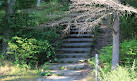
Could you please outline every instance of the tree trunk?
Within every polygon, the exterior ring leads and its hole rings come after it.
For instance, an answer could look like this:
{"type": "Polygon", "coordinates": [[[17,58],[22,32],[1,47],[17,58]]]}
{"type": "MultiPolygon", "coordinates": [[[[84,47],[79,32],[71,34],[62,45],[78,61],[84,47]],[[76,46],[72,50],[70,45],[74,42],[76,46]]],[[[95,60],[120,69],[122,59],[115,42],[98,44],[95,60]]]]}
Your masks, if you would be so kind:
{"type": "Polygon", "coordinates": [[[6,11],[5,16],[5,27],[3,32],[3,36],[2,47],[2,51],[5,55],[7,52],[8,50],[9,52],[8,46],[8,42],[7,41],[10,37],[10,28],[9,27],[10,25],[8,21],[11,19],[11,15],[13,14],[13,8],[12,8],[16,0],[5,0],[6,6],[6,8],[5,13],[6,11]]]}
{"type": "Polygon", "coordinates": [[[112,71],[113,69],[114,71],[115,67],[116,69],[119,64],[119,60],[120,46],[120,42],[119,38],[120,34],[120,21],[118,12],[114,12],[114,18],[113,31],[113,35],[112,33],[113,37],[113,47],[112,60],[112,71]]]}

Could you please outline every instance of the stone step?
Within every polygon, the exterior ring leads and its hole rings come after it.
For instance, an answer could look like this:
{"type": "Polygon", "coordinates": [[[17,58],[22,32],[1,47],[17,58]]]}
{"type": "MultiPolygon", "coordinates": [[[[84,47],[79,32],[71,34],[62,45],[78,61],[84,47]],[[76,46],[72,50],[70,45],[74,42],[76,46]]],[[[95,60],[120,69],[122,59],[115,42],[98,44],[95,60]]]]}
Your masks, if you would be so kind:
{"type": "Polygon", "coordinates": [[[73,26],[69,29],[72,30],[79,30],[81,28],[75,27],[77,26],[73,26]]]}
{"type": "Polygon", "coordinates": [[[92,43],[87,43],[89,42],[85,43],[65,43],[60,47],[66,47],[71,48],[74,47],[72,48],[85,47],[91,47],[92,45],[92,43]]]}
{"type": "Polygon", "coordinates": [[[33,81],[74,81],[74,79],[70,76],[56,76],[52,75],[54,76],[47,76],[43,78],[38,78],[35,80],[33,81]]]}
{"type": "Polygon", "coordinates": [[[90,52],[90,48],[61,48],[63,49],[58,49],[57,52],[62,53],[89,53],[90,52]]]}
{"type": "Polygon", "coordinates": [[[77,36],[75,37],[82,36],[92,36],[92,34],[71,34],[67,36],[77,36]]]}
{"type": "Polygon", "coordinates": [[[51,73],[55,75],[62,76],[77,76],[81,74],[82,70],[51,70],[51,73]]]}
{"type": "Polygon", "coordinates": [[[67,38],[88,38],[95,37],[93,35],[89,34],[70,34],[72,35],[68,35],[67,38]]]}
{"type": "Polygon", "coordinates": [[[88,53],[65,53],[61,54],[55,54],[60,58],[73,58],[86,57],[87,58],[88,57],[88,53]]]}
{"type": "Polygon", "coordinates": [[[58,59],[58,63],[76,63],[80,62],[81,63],[85,61],[86,59],[86,57],[81,57],[83,58],[62,58],[58,59]]]}
{"type": "Polygon", "coordinates": [[[79,30],[79,28],[73,27],[69,28],[72,30],[79,30]]]}
{"type": "Polygon", "coordinates": [[[77,47],[82,46],[88,46],[86,45],[91,46],[93,44],[91,43],[87,43],[89,42],[85,43],[65,43],[61,45],[66,46],[79,46],[77,47]]]}
{"type": "Polygon", "coordinates": [[[67,64],[61,63],[53,63],[55,64],[47,65],[46,66],[47,68],[51,70],[78,70],[83,69],[85,65],[83,64],[85,63],[65,63],[67,64]]]}
{"type": "Polygon", "coordinates": [[[72,30],[71,29],[70,34],[91,34],[91,32],[89,31],[83,31],[85,32],[77,30],[72,30]]]}
{"type": "Polygon", "coordinates": [[[90,33],[92,31],[86,31],[88,30],[83,31],[77,30],[72,30],[69,32],[76,32],[85,33],[83,32],[88,33],[89,32],[90,33]]]}
{"type": "Polygon", "coordinates": [[[84,42],[92,42],[94,40],[91,38],[67,38],[69,39],[64,39],[63,42],[68,42],[72,43],[77,42],[75,43],[84,42]]]}

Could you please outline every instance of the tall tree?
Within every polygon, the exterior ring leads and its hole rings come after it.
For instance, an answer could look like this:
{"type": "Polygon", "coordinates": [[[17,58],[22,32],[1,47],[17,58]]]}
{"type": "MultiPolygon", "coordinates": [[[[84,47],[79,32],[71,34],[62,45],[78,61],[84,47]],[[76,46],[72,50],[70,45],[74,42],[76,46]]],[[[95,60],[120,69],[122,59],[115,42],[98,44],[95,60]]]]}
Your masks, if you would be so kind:
{"type": "Polygon", "coordinates": [[[112,70],[116,68],[117,68],[117,67],[119,64],[119,59],[120,47],[119,49],[120,45],[120,39],[119,41],[120,34],[119,36],[120,32],[120,24],[119,13],[118,12],[114,12],[114,18],[113,31],[112,36],[113,34],[113,46],[112,59],[112,70]]]}
{"type": "Polygon", "coordinates": [[[16,0],[5,0],[6,7],[5,14],[5,27],[3,33],[3,38],[2,47],[2,51],[4,54],[7,53],[8,49],[8,42],[5,40],[8,40],[10,37],[10,30],[9,25],[10,27],[9,20],[11,19],[11,15],[13,15],[13,5],[14,5],[16,0]]]}
{"type": "MultiPolygon", "coordinates": [[[[113,50],[112,65],[112,69],[116,68],[119,63],[119,49],[120,51],[119,44],[119,37],[120,27],[120,23],[119,16],[120,18],[120,13],[123,13],[124,15],[125,12],[130,13],[132,12],[137,13],[137,9],[133,8],[135,7],[127,6],[122,4],[117,0],[71,0],[72,2],[71,6],[70,7],[70,12],[72,16],[75,16],[72,18],[67,18],[68,22],[68,27],[67,27],[65,31],[70,29],[71,28],[67,28],[72,26],[69,25],[75,25],[79,30],[84,32],[85,31],[91,30],[96,27],[99,23],[102,23],[102,19],[107,16],[113,14],[114,16],[114,20],[113,18],[114,22],[112,30],[113,28],[113,50]]],[[[60,21],[59,23],[55,24],[54,25],[54,26],[59,24],[61,22],[62,23],[63,21],[60,21]]],[[[66,19],[64,19],[65,21],[63,22],[66,22],[66,19]]]]}
{"type": "Polygon", "coordinates": [[[12,32],[11,34],[11,29],[13,28],[10,28],[12,24],[11,23],[11,19],[15,13],[17,9],[25,9],[30,8],[35,5],[36,7],[35,3],[37,2],[33,0],[4,0],[5,6],[6,7],[5,12],[5,25],[3,29],[4,29],[3,32],[3,38],[2,47],[2,51],[4,54],[8,52],[6,51],[9,51],[8,46],[8,39],[11,39],[12,36],[10,35],[15,32],[12,32]]]}

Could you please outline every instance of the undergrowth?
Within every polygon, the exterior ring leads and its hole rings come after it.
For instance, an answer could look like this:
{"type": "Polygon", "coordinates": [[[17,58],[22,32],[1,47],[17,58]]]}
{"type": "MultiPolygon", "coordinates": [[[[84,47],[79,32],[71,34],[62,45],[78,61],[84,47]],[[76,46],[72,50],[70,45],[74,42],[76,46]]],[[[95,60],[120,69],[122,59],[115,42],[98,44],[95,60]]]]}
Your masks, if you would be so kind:
{"type": "MultiPolygon", "coordinates": [[[[8,42],[10,51],[6,54],[0,53],[0,80],[5,81],[3,80],[20,81],[34,81],[32,80],[40,76],[47,76],[51,74],[48,69],[49,68],[44,66],[47,65],[52,62],[56,61],[57,59],[55,55],[55,50],[58,48],[61,41],[59,40],[61,36],[61,30],[65,28],[63,26],[53,27],[45,27],[43,24],[44,24],[48,23],[52,21],[56,21],[60,19],[65,15],[69,13],[67,13],[68,8],[68,4],[57,3],[57,2],[51,3],[53,2],[47,3],[42,3],[40,7],[38,8],[34,7],[33,9],[32,7],[35,2],[31,5],[27,6],[26,5],[23,9],[22,6],[27,4],[21,4],[21,6],[17,5],[16,5],[18,9],[16,10],[15,14],[12,15],[10,20],[9,21],[9,27],[11,31],[10,34],[10,39],[4,40],[4,41],[8,42]],[[44,26],[41,27],[42,24],[44,26]],[[26,7],[28,8],[26,9],[25,7],[26,7]]],[[[2,30],[6,29],[3,23],[1,22],[4,22],[4,18],[5,12],[0,10],[0,32],[3,32],[2,30]]],[[[0,45],[2,42],[3,37],[2,33],[0,33],[0,45]]],[[[18,0],[19,2],[18,4],[22,2],[18,0]]],[[[32,1],[33,0],[28,0],[30,1],[32,1]]],[[[1,49],[1,44],[0,47],[1,49]]]]}
{"type": "MultiPolygon", "coordinates": [[[[120,46],[121,50],[120,48],[120,66],[116,69],[113,71],[111,71],[112,61],[112,45],[109,45],[100,50],[99,53],[100,54],[99,57],[99,75],[100,75],[99,77],[100,81],[136,81],[137,79],[137,70],[136,72],[137,68],[136,66],[137,64],[137,40],[135,39],[133,39],[129,41],[126,40],[121,43],[120,46]]],[[[92,58],[92,60],[88,60],[88,62],[89,62],[91,66],[95,65],[95,58],[92,58]]]]}
{"type": "Polygon", "coordinates": [[[36,18],[32,21],[35,21],[38,27],[40,24],[45,24],[51,22],[55,20],[58,20],[64,17],[66,17],[64,16],[68,14],[67,10],[68,12],[68,4],[64,4],[56,3],[52,4],[54,3],[47,3],[45,6],[45,3],[42,3],[40,7],[37,9],[31,9],[30,15],[31,14],[36,18]]]}

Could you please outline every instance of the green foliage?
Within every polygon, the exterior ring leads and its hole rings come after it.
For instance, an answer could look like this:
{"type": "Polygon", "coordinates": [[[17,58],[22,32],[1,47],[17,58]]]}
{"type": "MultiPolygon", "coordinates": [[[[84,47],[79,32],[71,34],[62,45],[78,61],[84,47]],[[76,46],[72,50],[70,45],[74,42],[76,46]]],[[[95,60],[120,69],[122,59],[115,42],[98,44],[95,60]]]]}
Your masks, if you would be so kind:
{"type": "Polygon", "coordinates": [[[137,4],[136,6],[137,0],[120,0],[123,2],[121,3],[128,4],[137,8],[137,4]]]}
{"type": "Polygon", "coordinates": [[[101,80],[99,81],[136,81],[137,79],[136,75],[137,75],[137,73],[134,73],[136,72],[132,70],[124,67],[120,67],[120,65],[118,68],[112,71],[105,73],[100,73],[99,79],[101,80]]]}
{"type": "MultiPolygon", "coordinates": [[[[27,13],[26,11],[17,10],[15,14],[11,16],[11,19],[9,21],[9,27],[11,30],[13,38],[12,39],[9,43],[10,48],[11,50],[10,57],[12,57],[13,58],[15,63],[20,65],[25,66],[26,64],[32,66],[30,65],[34,65],[34,66],[39,64],[43,64],[43,63],[48,61],[49,62],[56,60],[54,53],[55,50],[53,49],[55,48],[59,45],[57,44],[55,44],[56,39],[58,39],[60,35],[59,33],[62,27],[52,28],[46,28],[37,30],[36,24],[38,19],[39,22],[44,22],[51,20],[49,18],[45,20],[39,21],[41,19],[38,17],[37,19],[36,14],[37,12],[39,15],[39,16],[44,17],[43,14],[43,10],[41,14],[40,11],[37,11],[36,13],[32,13],[33,11],[31,13],[27,13]]],[[[52,7],[48,9],[44,9],[46,14],[49,11],[55,13],[54,10],[56,11],[59,10],[55,7],[52,7]]],[[[4,16],[4,12],[1,12],[0,14],[3,14],[2,19],[4,16]]],[[[1,59],[2,57],[4,59],[6,56],[1,55],[1,59]]],[[[3,29],[7,29],[4,27],[3,25],[3,29]]],[[[62,6],[58,6],[56,7],[60,7],[62,6]]],[[[47,15],[48,14],[44,15],[47,16],[47,15]]],[[[0,21],[2,20],[3,21],[1,18],[0,21]]],[[[37,25],[39,27],[38,23],[37,25]]],[[[42,23],[39,23],[40,24],[42,23]]]]}
{"type": "MultiPolygon", "coordinates": [[[[137,48],[137,40],[132,40],[130,41],[123,41],[120,45],[121,49],[120,50],[120,64],[127,65],[131,65],[132,64],[134,59],[137,59],[137,50],[136,52],[137,48]]],[[[102,50],[101,48],[100,55],[100,61],[104,63],[108,62],[111,63],[112,61],[112,46],[108,46],[104,47],[102,50]]]]}
{"type": "Polygon", "coordinates": [[[11,26],[10,24],[10,28],[16,29],[17,27],[17,30],[22,28],[22,27],[26,28],[24,27],[31,27],[35,26],[35,22],[33,22],[33,18],[34,20],[33,15],[29,14],[26,12],[22,12],[19,10],[18,9],[17,13],[14,14],[9,22],[10,22],[11,26]]]}
{"type": "Polygon", "coordinates": [[[24,39],[20,37],[13,37],[11,42],[9,42],[9,49],[11,49],[11,52],[8,54],[14,54],[15,62],[17,64],[21,64],[21,65],[25,64],[32,65],[36,65],[40,63],[46,62],[47,61],[51,62],[51,61],[55,59],[53,59],[54,57],[54,52],[52,47],[48,42],[47,40],[43,41],[39,41],[33,38],[28,38],[30,39],[26,38],[24,39]]]}
{"type": "Polygon", "coordinates": [[[59,31],[57,30],[52,29],[48,29],[46,30],[37,30],[39,31],[35,30],[31,30],[27,33],[25,35],[25,31],[24,29],[24,33],[23,37],[28,37],[29,38],[33,37],[37,39],[38,40],[47,40],[52,44],[54,43],[52,42],[59,38],[60,34],[59,34],[55,31],[59,31]],[[31,31],[31,32],[30,33],[30,31],[31,31]]]}
{"type": "Polygon", "coordinates": [[[111,46],[107,46],[100,50],[102,51],[99,51],[100,55],[100,60],[104,62],[109,62],[110,61],[111,63],[112,59],[112,46],[110,45],[111,46]],[[104,59],[104,57],[105,57],[105,58],[104,59]]]}
{"type": "Polygon", "coordinates": [[[67,6],[69,5],[64,4],[64,5],[56,3],[56,4],[47,3],[46,5],[41,4],[43,5],[39,7],[41,8],[37,9],[31,9],[33,10],[29,13],[34,15],[35,16],[32,16],[36,18],[32,21],[35,21],[37,25],[38,27],[39,25],[44,23],[44,24],[48,22],[61,19],[65,14],[68,14],[64,12],[67,11],[69,7],[67,6]]]}
{"type": "Polygon", "coordinates": [[[45,62],[42,66],[38,71],[38,74],[41,76],[47,76],[51,75],[51,73],[48,68],[48,67],[45,66],[49,64],[48,62],[45,62]]]}
{"type": "Polygon", "coordinates": [[[136,20],[137,16],[137,15],[126,15],[121,17],[121,25],[120,23],[121,30],[121,35],[122,39],[128,39],[137,38],[137,31],[136,26],[137,28],[137,21],[136,23],[137,19],[136,20]],[[132,18],[132,16],[133,16],[133,17],[132,18]]]}
{"type": "Polygon", "coordinates": [[[11,62],[0,61],[4,63],[4,66],[3,63],[0,67],[0,73],[1,71],[2,75],[0,75],[0,81],[33,81],[30,79],[34,79],[38,77],[38,75],[36,74],[38,74],[36,69],[34,70],[33,68],[33,70],[29,68],[24,67],[20,67],[16,65],[12,65],[8,64],[11,62]]]}
{"type": "Polygon", "coordinates": [[[6,58],[6,56],[0,52],[0,61],[7,59],[6,58]]]}
{"type": "MultiPolygon", "coordinates": [[[[122,16],[120,20],[121,20],[121,25],[120,23],[121,31],[121,36],[122,40],[127,39],[137,38],[137,30],[136,29],[137,25],[137,21],[136,23],[137,19],[137,15],[135,14],[127,15],[127,13],[123,16],[122,16]]],[[[137,0],[122,0],[122,3],[131,5],[132,6],[136,8],[137,8],[137,4],[136,6],[137,0]]]]}
{"type": "MultiPolygon", "coordinates": [[[[2,36],[2,29],[4,25],[3,23],[5,22],[3,20],[4,19],[5,12],[2,10],[2,11],[0,11],[0,50],[2,50],[1,46],[2,46],[2,37],[4,37],[2,36]]],[[[2,52],[0,51],[0,52],[2,52]]]]}
{"type": "Polygon", "coordinates": [[[58,38],[59,38],[60,35],[55,32],[51,31],[46,31],[48,32],[43,32],[42,35],[43,40],[44,38],[50,41],[54,40],[58,38]],[[50,39],[49,40],[49,38],[50,38],[50,39]]]}
{"type": "MultiPolygon", "coordinates": [[[[120,66],[116,69],[112,71],[111,69],[112,63],[112,47],[113,49],[112,45],[109,45],[105,47],[99,51],[100,55],[99,56],[99,67],[98,65],[99,71],[98,69],[99,79],[101,81],[136,81],[137,79],[137,65],[136,67],[137,63],[137,40],[133,39],[129,41],[126,40],[124,41],[120,44],[120,66]]],[[[91,66],[95,65],[95,58],[92,58],[92,60],[88,60],[88,62],[89,62],[91,66]]]]}
{"type": "Polygon", "coordinates": [[[50,0],[50,3],[54,4],[58,2],[58,0],[50,0]]]}
{"type": "MultiPolygon", "coordinates": [[[[137,40],[132,40],[130,41],[125,41],[121,43],[120,56],[121,62],[122,64],[126,64],[131,65],[133,62],[135,58],[137,61],[137,40]]],[[[137,66],[137,63],[136,64],[137,66]]]]}
{"type": "MultiPolygon", "coordinates": [[[[135,61],[137,61],[137,40],[132,40],[130,41],[123,41],[120,45],[120,65],[124,65],[125,67],[125,65],[131,67],[132,64],[135,58],[135,61]]],[[[99,61],[101,62],[99,62],[101,66],[102,68],[103,66],[103,71],[107,72],[111,70],[112,60],[112,45],[109,45],[105,47],[99,51],[100,56],[99,54],[99,61]]],[[[92,65],[93,65],[95,61],[95,59],[91,59],[93,60],[88,62],[92,65]]],[[[135,62],[135,65],[137,65],[137,62],[135,62]]]]}
{"type": "Polygon", "coordinates": [[[4,9],[5,7],[5,3],[4,2],[6,1],[2,0],[0,2],[0,9],[4,9]]]}
{"type": "Polygon", "coordinates": [[[23,9],[30,8],[36,5],[37,0],[16,0],[16,5],[17,9],[23,9]]]}
{"type": "Polygon", "coordinates": [[[5,14],[5,12],[4,11],[0,11],[0,32],[2,28],[1,26],[3,26],[3,21],[5,14]]]}
{"type": "MultiPolygon", "coordinates": [[[[11,49],[11,53],[10,51],[8,55],[0,55],[1,56],[0,58],[9,60],[10,57],[10,60],[14,61],[13,65],[14,64],[18,65],[22,67],[31,67],[35,66],[39,64],[40,65],[46,62],[51,62],[56,60],[56,58],[54,54],[54,52],[60,42],[61,41],[57,42],[57,40],[60,36],[60,30],[64,28],[65,27],[59,26],[61,27],[48,27],[50,28],[43,27],[45,23],[47,23],[54,20],[57,20],[63,17],[66,14],[68,14],[64,12],[69,9],[67,4],[62,4],[55,2],[58,0],[54,0],[50,2],[52,3],[41,4],[43,5],[39,7],[41,8],[31,8],[36,6],[36,1],[38,0],[16,0],[16,2],[14,6],[13,7],[14,14],[10,16],[11,18],[9,19],[7,27],[4,26],[6,25],[2,23],[5,22],[4,16],[5,18],[5,12],[0,10],[0,32],[3,32],[2,29],[6,30],[4,29],[10,28],[10,38],[12,38],[8,40],[9,44],[9,49],[11,49]],[[42,23],[42,28],[41,26],[42,23]],[[62,15],[63,13],[64,15],[62,15]]],[[[3,37],[1,34],[3,33],[0,33],[0,37],[3,37]]],[[[0,38],[0,42],[2,42],[1,39],[2,38],[0,38]]]]}

